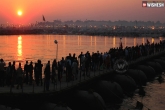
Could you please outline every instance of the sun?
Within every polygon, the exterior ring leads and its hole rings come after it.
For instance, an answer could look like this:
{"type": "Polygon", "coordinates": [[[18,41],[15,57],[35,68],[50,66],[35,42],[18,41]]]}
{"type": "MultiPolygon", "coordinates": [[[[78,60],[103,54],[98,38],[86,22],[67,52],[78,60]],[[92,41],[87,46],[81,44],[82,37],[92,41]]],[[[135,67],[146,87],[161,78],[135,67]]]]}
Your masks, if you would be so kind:
{"type": "Polygon", "coordinates": [[[18,16],[22,16],[22,11],[18,10],[20,11],[17,12],[18,16]]]}

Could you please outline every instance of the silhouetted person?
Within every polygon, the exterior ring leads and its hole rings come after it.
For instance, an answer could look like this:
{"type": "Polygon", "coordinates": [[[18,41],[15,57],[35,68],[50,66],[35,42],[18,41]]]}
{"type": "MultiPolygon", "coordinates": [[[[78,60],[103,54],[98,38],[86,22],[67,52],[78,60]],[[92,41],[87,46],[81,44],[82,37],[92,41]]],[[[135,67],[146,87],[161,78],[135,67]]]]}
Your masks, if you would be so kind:
{"type": "Polygon", "coordinates": [[[39,86],[39,76],[38,63],[35,63],[34,69],[35,79],[36,85],[39,86]]]}
{"type": "Polygon", "coordinates": [[[12,68],[12,87],[14,87],[14,85],[16,82],[16,72],[15,65],[15,61],[13,61],[12,68]]]}
{"type": "Polygon", "coordinates": [[[22,90],[23,82],[23,71],[21,65],[21,63],[19,63],[19,66],[17,70],[16,69],[17,77],[18,84],[17,85],[17,89],[19,89],[19,85],[20,86],[22,90]]]}
{"type": "Polygon", "coordinates": [[[50,79],[50,62],[49,60],[44,71],[45,77],[46,90],[49,91],[50,79]]]}
{"type": "Polygon", "coordinates": [[[65,65],[66,61],[65,62],[64,57],[62,57],[62,61],[61,59],[60,63],[62,67],[62,68],[61,79],[64,72],[65,65]]]}
{"type": "Polygon", "coordinates": [[[26,61],[26,64],[24,66],[25,80],[25,83],[28,84],[29,80],[29,68],[28,61],[26,61]]]}
{"type": "Polygon", "coordinates": [[[85,55],[85,74],[86,76],[90,76],[90,71],[89,73],[90,69],[91,59],[89,52],[87,50],[87,53],[85,55]]]}
{"type": "Polygon", "coordinates": [[[56,59],[54,59],[52,65],[52,83],[55,83],[56,72],[57,68],[57,63],[56,59]]]}
{"type": "Polygon", "coordinates": [[[78,59],[81,59],[79,60],[80,64],[80,69],[82,66],[82,60],[83,52],[81,52],[81,53],[78,57],[78,59]]]}
{"type": "Polygon", "coordinates": [[[42,87],[43,83],[43,82],[42,79],[43,81],[42,76],[42,71],[43,63],[42,65],[41,60],[38,60],[37,69],[38,67],[39,79],[42,87]]]}
{"type": "Polygon", "coordinates": [[[74,62],[72,64],[72,75],[74,75],[74,77],[77,81],[78,75],[77,71],[78,69],[78,65],[76,61],[76,59],[74,59],[74,62]]]}
{"type": "Polygon", "coordinates": [[[4,66],[6,65],[3,59],[0,59],[0,86],[3,86],[4,88],[4,81],[5,75],[4,66]]]}
{"type": "Polygon", "coordinates": [[[30,78],[29,76],[30,80],[29,78],[29,84],[32,85],[33,75],[33,62],[31,60],[29,67],[29,74],[30,78]]]}
{"type": "Polygon", "coordinates": [[[8,67],[6,69],[7,79],[6,84],[7,82],[7,86],[11,86],[12,74],[12,69],[11,62],[9,62],[8,67]]]}
{"type": "Polygon", "coordinates": [[[67,80],[68,82],[72,80],[72,75],[73,77],[72,70],[71,66],[69,62],[69,61],[67,61],[66,66],[66,70],[68,78],[67,80]]]}
{"type": "Polygon", "coordinates": [[[59,61],[58,64],[58,79],[61,83],[62,74],[63,68],[61,63],[59,61]]]}

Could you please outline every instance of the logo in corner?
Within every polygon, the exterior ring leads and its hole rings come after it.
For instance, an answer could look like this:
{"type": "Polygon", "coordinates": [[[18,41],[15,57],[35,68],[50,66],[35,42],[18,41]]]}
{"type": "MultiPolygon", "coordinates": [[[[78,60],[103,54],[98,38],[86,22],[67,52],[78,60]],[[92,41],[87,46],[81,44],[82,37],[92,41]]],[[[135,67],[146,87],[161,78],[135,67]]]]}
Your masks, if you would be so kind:
{"type": "Polygon", "coordinates": [[[116,72],[122,74],[120,73],[125,73],[128,69],[129,65],[128,65],[127,61],[126,61],[123,59],[118,59],[114,64],[113,68],[116,72]]]}
{"type": "Polygon", "coordinates": [[[142,7],[147,7],[147,2],[145,1],[142,2],[142,7]]]}

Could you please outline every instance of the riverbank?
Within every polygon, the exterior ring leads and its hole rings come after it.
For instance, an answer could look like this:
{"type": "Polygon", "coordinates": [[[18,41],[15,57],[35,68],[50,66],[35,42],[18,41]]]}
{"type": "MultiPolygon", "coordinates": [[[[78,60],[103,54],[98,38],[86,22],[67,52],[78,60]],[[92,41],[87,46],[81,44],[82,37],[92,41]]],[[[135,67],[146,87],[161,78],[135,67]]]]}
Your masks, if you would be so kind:
{"type": "MultiPolygon", "coordinates": [[[[131,98],[128,97],[124,99],[124,100],[120,109],[121,110],[128,110],[128,108],[134,108],[136,105],[137,101],[138,101],[143,103],[143,110],[150,110],[148,109],[155,110],[164,110],[165,106],[165,84],[164,82],[160,84],[158,81],[158,80],[155,79],[153,82],[148,82],[146,87],[145,85],[146,96],[142,98],[142,97],[139,96],[138,91],[139,90],[135,91],[135,95],[131,98]]],[[[162,76],[165,81],[165,77],[163,74],[162,76]]],[[[135,109],[131,109],[129,110],[133,110],[135,109]]]]}
{"type": "Polygon", "coordinates": [[[39,35],[37,34],[42,34],[59,35],[86,35],[97,36],[95,35],[102,36],[120,36],[141,37],[165,37],[165,32],[157,30],[155,31],[151,30],[143,31],[123,31],[125,32],[118,30],[120,31],[114,30],[85,30],[81,31],[79,30],[63,29],[45,29],[47,30],[43,29],[27,29],[19,28],[21,29],[17,28],[19,29],[15,28],[17,29],[0,29],[0,35],[24,35],[35,34],[39,35]]]}

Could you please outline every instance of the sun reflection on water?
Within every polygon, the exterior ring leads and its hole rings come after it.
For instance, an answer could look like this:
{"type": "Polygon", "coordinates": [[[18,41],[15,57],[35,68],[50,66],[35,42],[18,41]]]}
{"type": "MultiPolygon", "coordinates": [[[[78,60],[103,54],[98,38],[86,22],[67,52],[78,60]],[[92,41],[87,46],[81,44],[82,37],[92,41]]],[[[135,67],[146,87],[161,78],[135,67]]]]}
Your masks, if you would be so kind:
{"type": "Polygon", "coordinates": [[[138,45],[137,44],[137,40],[135,36],[134,38],[134,46],[138,45]]]}
{"type": "Polygon", "coordinates": [[[152,38],[152,43],[154,43],[154,38],[152,38]]]}
{"type": "Polygon", "coordinates": [[[22,36],[19,36],[18,39],[17,52],[17,56],[18,58],[16,59],[21,60],[22,60],[22,36]]]}
{"type": "Polygon", "coordinates": [[[116,44],[116,39],[114,35],[113,40],[113,48],[115,48],[116,44]]]}

